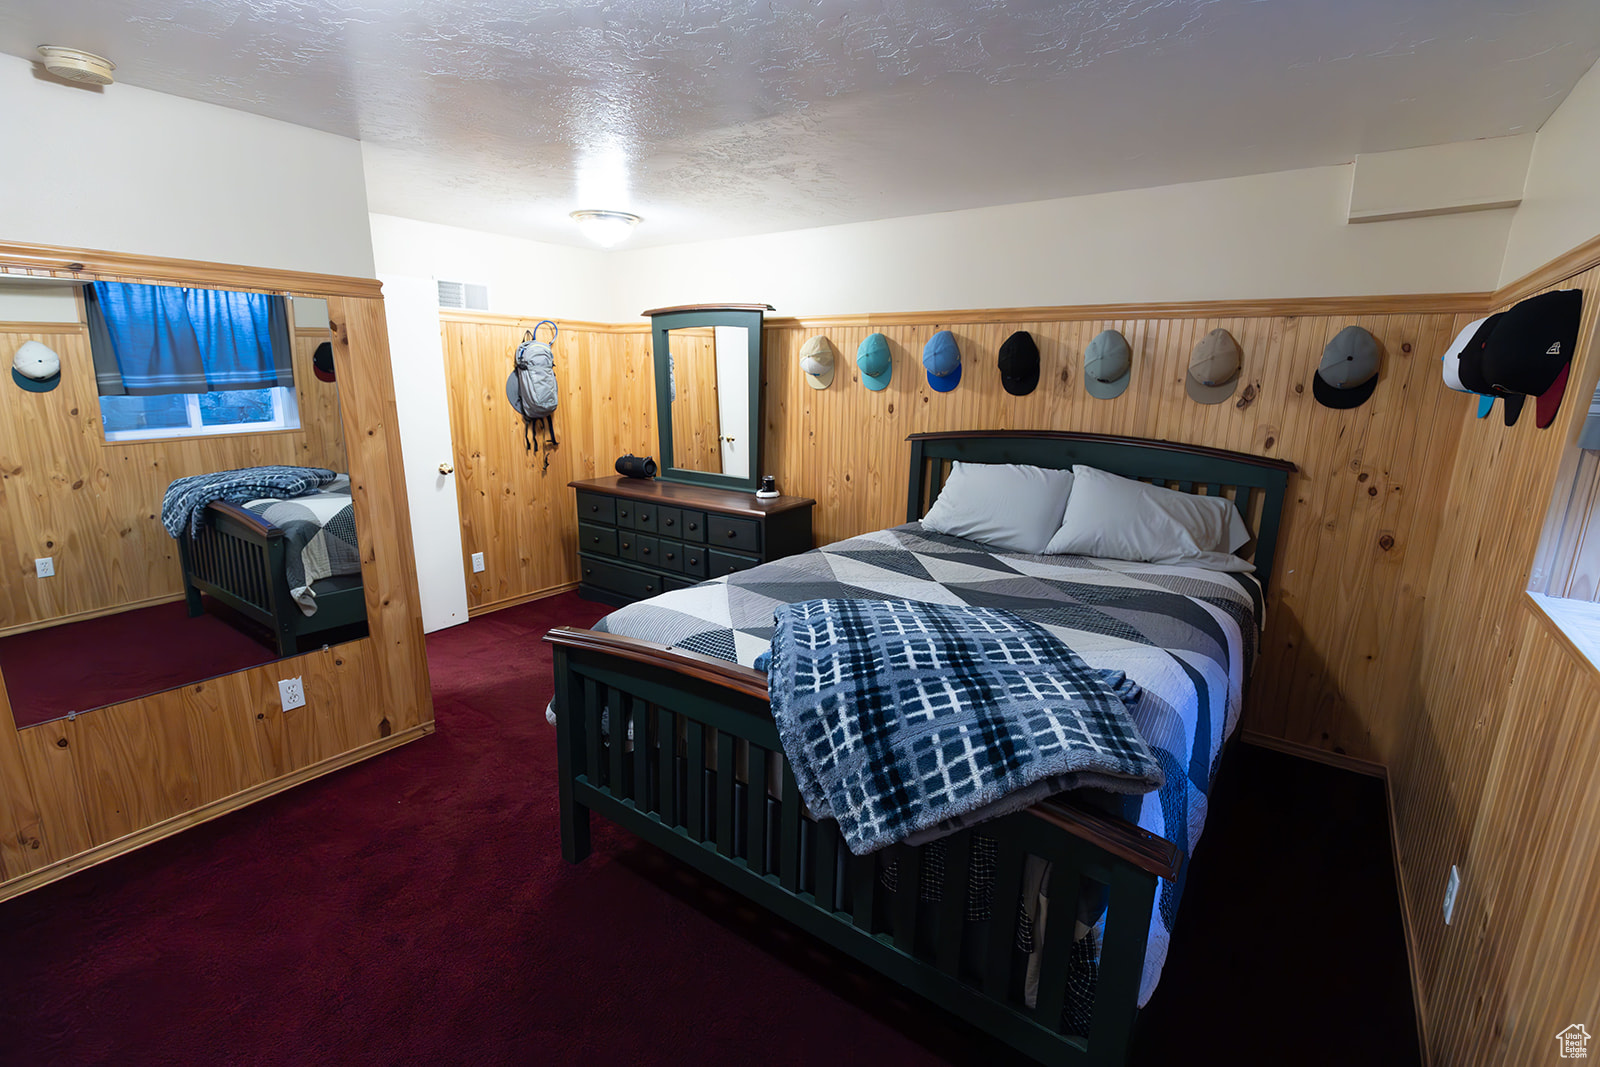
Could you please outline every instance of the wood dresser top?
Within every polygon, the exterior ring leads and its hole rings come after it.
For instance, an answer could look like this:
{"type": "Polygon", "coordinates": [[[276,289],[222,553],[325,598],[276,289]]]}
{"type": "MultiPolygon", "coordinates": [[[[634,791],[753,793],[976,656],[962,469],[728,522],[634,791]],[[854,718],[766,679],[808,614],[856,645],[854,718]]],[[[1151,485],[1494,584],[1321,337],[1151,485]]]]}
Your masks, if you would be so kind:
{"type": "Polygon", "coordinates": [[[569,486],[581,491],[597,492],[667,506],[692,507],[751,517],[761,517],[814,506],[814,499],[791,496],[781,496],[768,500],[757,499],[752,492],[735,491],[658,481],[654,479],[640,479],[615,476],[595,479],[570,481],[569,486]]]}

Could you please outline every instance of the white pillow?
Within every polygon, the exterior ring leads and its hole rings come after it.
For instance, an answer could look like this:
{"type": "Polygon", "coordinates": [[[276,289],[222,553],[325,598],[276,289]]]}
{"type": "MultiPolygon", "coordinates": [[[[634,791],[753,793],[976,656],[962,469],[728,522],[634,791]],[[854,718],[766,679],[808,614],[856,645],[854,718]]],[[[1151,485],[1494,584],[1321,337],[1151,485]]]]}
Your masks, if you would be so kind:
{"type": "Polygon", "coordinates": [[[1135,481],[1082,465],[1073,466],[1074,484],[1059,528],[1043,551],[1047,554],[1068,554],[1166,564],[1191,563],[1221,571],[1252,571],[1255,565],[1232,553],[1249,542],[1251,535],[1233,502],[1223,497],[1199,496],[1135,481]]]}
{"type": "Polygon", "coordinates": [[[1039,554],[1060,526],[1075,476],[1070,471],[1023,465],[969,463],[957,461],[931,509],[921,521],[924,529],[977,541],[1003,551],[1039,554]]]}

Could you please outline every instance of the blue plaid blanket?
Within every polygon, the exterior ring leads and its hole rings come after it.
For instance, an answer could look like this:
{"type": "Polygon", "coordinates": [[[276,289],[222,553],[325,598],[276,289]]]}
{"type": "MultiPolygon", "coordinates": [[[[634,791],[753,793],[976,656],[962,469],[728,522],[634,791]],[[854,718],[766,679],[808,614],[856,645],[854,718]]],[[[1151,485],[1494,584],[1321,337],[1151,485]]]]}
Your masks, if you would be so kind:
{"type": "Polygon", "coordinates": [[[217,472],[180,478],[170,483],[165,493],[161,513],[162,524],[173,538],[197,535],[204,523],[205,508],[213,501],[223,501],[239,505],[265,497],[288,498],[306,495],[334,480],[335,472],[321,468],[276,465],[217,472]]]}
{"type": "Polygon", "coordinates": [[[864,854],[915,835],[922,840],[952,832],[978,813],[988,819],[1026,806],[1045,793],[1087,785],[1119,793],[1144,793],[1160,788],[1164,775],[1127,711],[1140,689],[1120,671],[1094,669],[1043,627],[1000,609],[892,600],[818,599],[779,606],[768,669],[772,713],[803,798],[813,813],[833,816],[853,853],[864,854]]]}

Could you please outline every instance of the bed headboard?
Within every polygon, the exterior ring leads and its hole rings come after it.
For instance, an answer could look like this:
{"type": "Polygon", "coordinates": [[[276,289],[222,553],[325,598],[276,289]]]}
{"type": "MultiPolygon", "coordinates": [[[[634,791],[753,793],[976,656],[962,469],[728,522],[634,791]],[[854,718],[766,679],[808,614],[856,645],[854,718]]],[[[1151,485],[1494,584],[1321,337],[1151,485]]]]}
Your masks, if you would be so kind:
{"type": "Polygon", "coordinates": [[[1119,475],[1189,493],[1225,496],[1235,501],[1255,540],[1240,553],[1256,563],[1256,576],[1265,588],[1271,578],[1275,547],[1290,474],[1298,470],[1292,462],[1188,444],[1078,432],[998,430],[912,434],[906,522],[921,520],[938,496],[953,461],[1016,464],[1062,469],[1080,463],[1119,475]]]}

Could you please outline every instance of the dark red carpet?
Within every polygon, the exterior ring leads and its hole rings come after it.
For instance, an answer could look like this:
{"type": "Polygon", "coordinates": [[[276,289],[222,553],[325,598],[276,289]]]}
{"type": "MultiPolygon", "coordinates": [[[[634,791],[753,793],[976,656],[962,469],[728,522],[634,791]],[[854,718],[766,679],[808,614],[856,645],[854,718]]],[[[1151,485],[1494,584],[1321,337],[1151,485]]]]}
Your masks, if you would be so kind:
{"type": "Polygon", "coordinates": [[[18,727],[27,726],[228,673],[277,659],[276,650],[211,613],[190,619],[183,600],[0,638],[0,663],[18,727]]]}
{"type": "MultiPolygon", "coordinates": [[[[551,689],[549,652],[538,637],[554,623],[588,624],[608,610],[567,595],[493,614],[428,638],[438,723],[437,734],[0,905],[0,1064],[632,1064],[887,1065],[1012,1063],[1007,1051],[596,818],[594,855],[577,867],[560,860],[553,733],[542,714],[551,689]]],[[[1381,783],[1245,746],[1229,814],[1220,797],[1194,869],[1166,977],[1143,1021],[1136,1063],[1253,1063],[1262,1049],[1303,1064],[1408,1062],[1416,1059],[1392,876],[1388,869],[1381,783]],[[1312,839],[1290,829],[1298,805],[1329,812],[1312,839]],[[1327,915],[1360,915],[1360,939],[1327,915]],[[1259,774],[1274,791],[1269,803],[1247,787],[1259,774]]]]}

